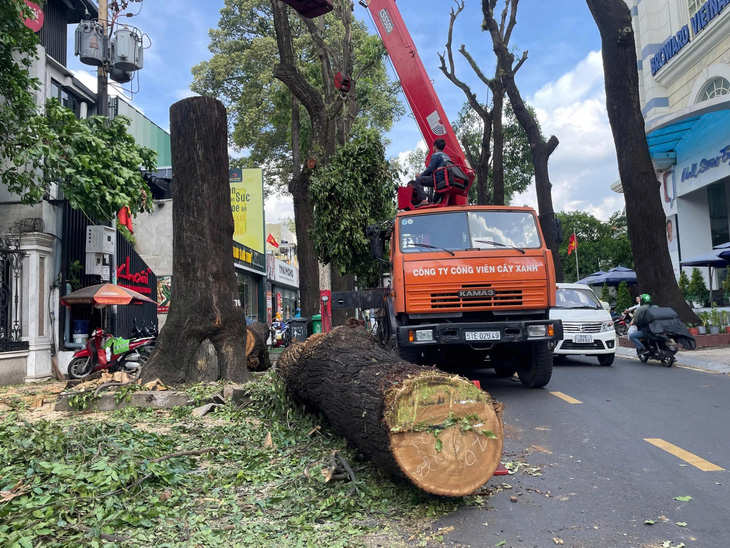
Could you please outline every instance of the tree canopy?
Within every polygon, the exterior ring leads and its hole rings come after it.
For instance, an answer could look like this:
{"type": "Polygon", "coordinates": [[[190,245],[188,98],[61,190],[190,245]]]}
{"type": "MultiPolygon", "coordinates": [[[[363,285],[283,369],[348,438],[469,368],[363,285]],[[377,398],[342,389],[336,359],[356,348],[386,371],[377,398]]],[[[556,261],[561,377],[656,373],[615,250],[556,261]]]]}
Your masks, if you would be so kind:
{"type": "Polygon", "coordinates": [[[582,212],[556,213],[562,225],[564,239],[560,246],[560,253],[564,258],[564,274],[566,282],[573,282],[579,279],[576,275],[576,265],[573,254],[568,259],[567,254],[569,235],[576,234],[578,245],[578,263],[581,279],[598,270],[606,270],[618,266],[633,268],[634,262],[627,231],[626,218],[621,212],[614,213],[607,222],[600,221],[588,213],[582,212]]]}
{"type": "MultiPolygon", "coordinates": [[[[248,167],[265,167],[272,177],[267,182],[276,186],[275,190],[283,190],[294,171],[297,158],[292,141],[292,114],[298,115],[300,124],[300,150],[308,150],[310,142],[311,122],[303,107],[296,102],[293,106],[291,92],[271,71],[279,62],[271,4],[266,0],[226,0],[218,27],[210,31],[212,58],[193,67],[193,91],[217,97],[228,109],[231,142],[234,146],[244,151],[244,157],[237,162],[248,167]]],[[[390,129],[393,120],[402,114],[404,107],[396,100],[397,84],[388,78],[385,68],[385,51],[379,38],[369,34],[362,23],[353,20],[351,38],[353,53],[353,74],[357,87],[357,109],[353,129],[372,127],[382,131],[390,129]]],[[[298,69],[314,88],[333,87],[333,82],[324,83],[317,52],[312,36],[303,21],[292,12],[289,20],[298,69]]],[[[346,31],[338,18],[328,15],[318,19],[327,51],[336,58],[346,31]]]]}
{"type": "Polygon", "coordinates": [[[328,164],[313,177],[310,189],[315,209],[314,231],[312,236],[319,259],[325,264],[330,263],[342,274],[349,271],[356,274],[359,286],[371,286],[377,281],[378,265],[370,255],[369,244],[364,231],[368,225],[387,220],[395,215],[396,172],[385,158],[385,148],[378,133],[373,130],[364,130],[348,143],[338,148],[334,156],[330,158],[328,164]]]}

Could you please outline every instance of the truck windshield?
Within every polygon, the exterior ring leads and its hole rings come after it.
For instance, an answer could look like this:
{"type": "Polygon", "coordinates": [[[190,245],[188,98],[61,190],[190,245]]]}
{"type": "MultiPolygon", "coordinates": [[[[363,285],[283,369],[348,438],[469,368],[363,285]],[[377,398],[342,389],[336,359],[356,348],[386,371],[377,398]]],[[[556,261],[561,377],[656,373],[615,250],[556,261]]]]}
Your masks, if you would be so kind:
{"type": "Polygon", "coordinates": [[[478,211],[476,212],[455,212],[440,214],[407,216],[399,219],[400,247],[402,253],[434,253],[434,247],[450,251],[472,249],[493,249],[504,246],[519,248],[539,248],[541,244],[534,216],[530,213],[521,211],[478,211]]]}

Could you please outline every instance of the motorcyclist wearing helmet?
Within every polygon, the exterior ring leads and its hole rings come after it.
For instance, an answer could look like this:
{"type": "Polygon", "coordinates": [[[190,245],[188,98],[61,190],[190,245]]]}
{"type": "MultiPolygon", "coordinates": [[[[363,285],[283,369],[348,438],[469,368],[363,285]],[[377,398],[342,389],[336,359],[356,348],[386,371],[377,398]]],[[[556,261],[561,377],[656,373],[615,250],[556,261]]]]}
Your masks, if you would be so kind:
{"type": "Polygon", "coordinates": [[[640,305],[636,310],[630,325],[634,325],[638,328],[630,332],[628,336],[637,349],[637,354],[639,354],[646,349],[641,340],[644,335],[642,328],[645,327],[646,322],[644,318],[646,312],[652,305],[651,294],[645,293],[639,296],[640,301],[640,305]]]}

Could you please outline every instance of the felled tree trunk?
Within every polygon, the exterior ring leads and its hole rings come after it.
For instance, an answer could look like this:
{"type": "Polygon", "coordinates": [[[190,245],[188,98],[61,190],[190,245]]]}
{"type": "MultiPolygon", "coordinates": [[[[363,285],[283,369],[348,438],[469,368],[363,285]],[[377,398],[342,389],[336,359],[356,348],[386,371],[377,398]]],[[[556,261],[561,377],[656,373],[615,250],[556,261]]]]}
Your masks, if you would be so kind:
{"type": "Polygon", "coordinates": [[[409,363],[383,350],[362,327],[341,326],[326,334],[312,335],[304,343],[292,345],[279,357],[276,370],[294,397],[309,407],[323,413],[334,427],[384,471],[407,478],[422,490],[439,495],[462,496],[473,492],[489,480],[499,464],[503,441],[501,414],[502,406],[466,379],[409,363]]]}
{"type": "Polygon", "coordinates": [[[213,98],[193,97],[174,103],[170,109],[171,148],[174,179],[172,186],[173,210],[173,266],[172,291],[175,297],[170,307],[168,318],[159,335],[155,351],[141,372],[144,382],[157,378],[167,384],[187,383],[225,379],[241,382],[248,381],[246,350],[246,323],[243,309],[235,305],[238,295],[232,258],[233,240],[233,221],[228,180],[227,124],[225,107],[213,98]]]}

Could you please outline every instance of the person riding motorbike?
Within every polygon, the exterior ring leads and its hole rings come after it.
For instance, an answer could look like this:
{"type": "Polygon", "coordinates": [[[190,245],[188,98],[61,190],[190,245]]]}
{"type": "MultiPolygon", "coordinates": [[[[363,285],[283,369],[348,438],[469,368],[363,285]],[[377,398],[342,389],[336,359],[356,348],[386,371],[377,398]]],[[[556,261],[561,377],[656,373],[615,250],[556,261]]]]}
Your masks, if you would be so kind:
{"type": "Polygon", "coordinates": [[[653,306],[651,296],[650,294],[644,292],[639,298],[641,304],[636,310],[630,324],[636,326],[636,330],[630,329],[628,336],[631,342],[633,343],[637,350],[637,355],[641,355],[646,349],[642,341],[644,334],[643,330],[648,322],[645,319],[646,311],[653,306]]]}

